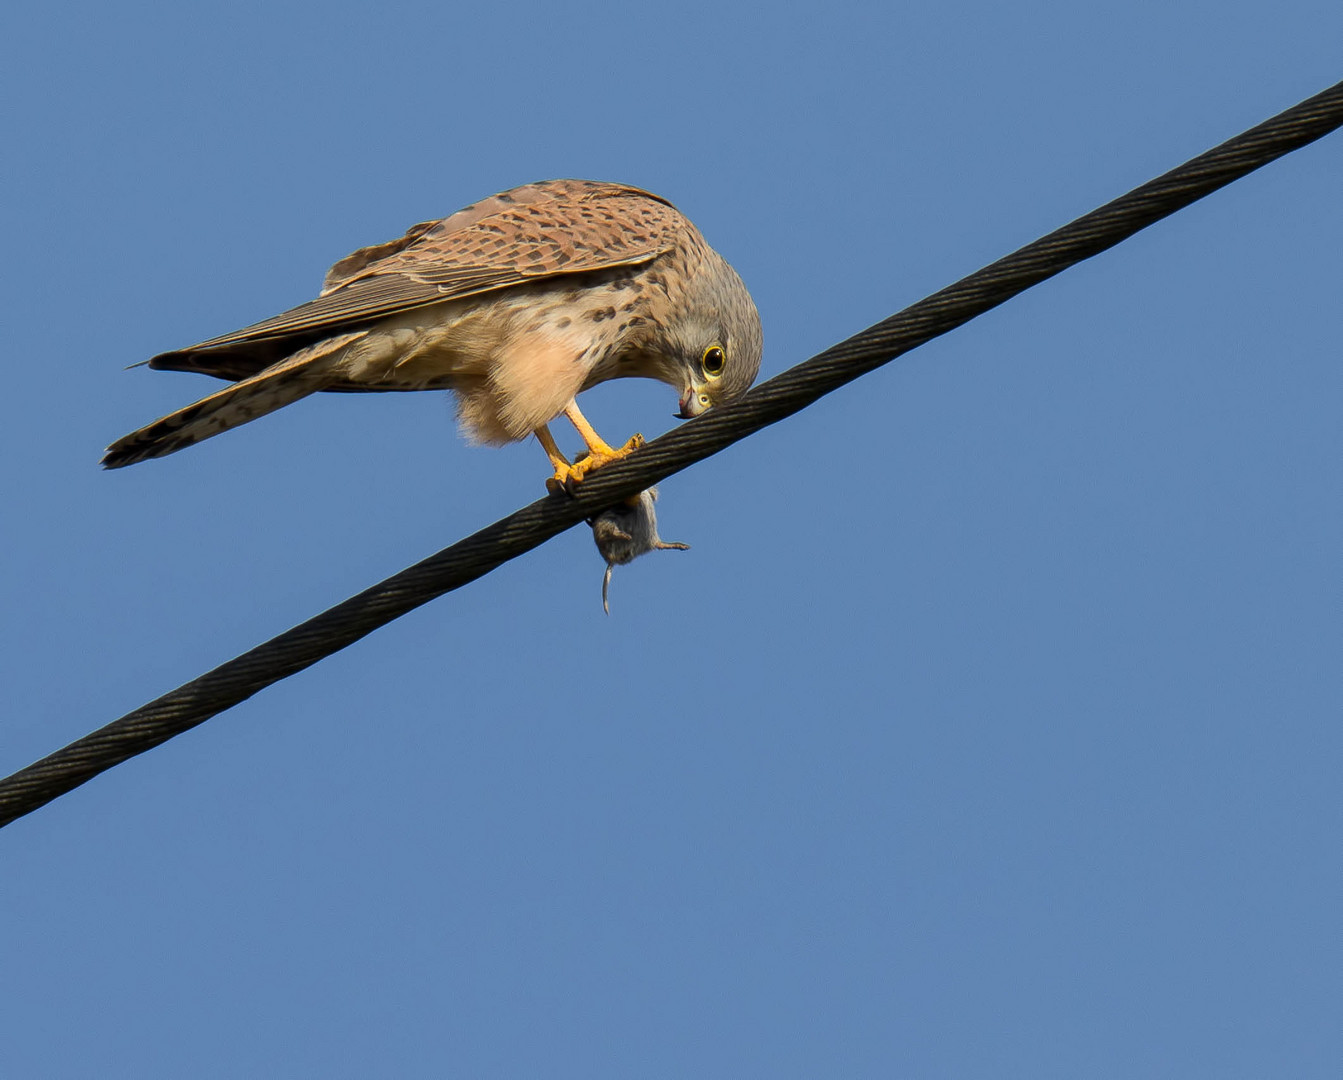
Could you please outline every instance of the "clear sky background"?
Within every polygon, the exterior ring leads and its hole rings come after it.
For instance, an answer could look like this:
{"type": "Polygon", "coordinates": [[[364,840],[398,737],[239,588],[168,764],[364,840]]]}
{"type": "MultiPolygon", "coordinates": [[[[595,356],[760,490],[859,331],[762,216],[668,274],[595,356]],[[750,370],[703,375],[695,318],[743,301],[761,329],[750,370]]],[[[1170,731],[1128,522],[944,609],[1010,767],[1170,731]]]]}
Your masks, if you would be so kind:
{"type": "MultiPolygon", "coordinates": [[[[0,831],[0,1074],[9,1077],[1334,1077],[1339,1075],[1343,586],[1343,136],[1283,160],[661,486],[661,531],[694,547],[618,568],[603,616],[598,553],[580,528],[0,831]]],[[[716,4],[14,4],[0,19],[5,418],[0,430],[1,771],[8,773],[541,495],[546,461],[535,444],[488,451],[462,443],[443,395],[321,395],[166,460],[105,474],[97,458],[112,439],[217,387],[209,378],[122,368],[308,300],[333,260],[502,188],[548,176],[623,179],[671,197],[737,267],[759,301],[770,375],[1342,78],[1343,7],[1337,0],[750,5],[716,4]]],[[[587,413],[610,439],[671,427],[674,393],[652,382],[595,390],[587,413]]]]}

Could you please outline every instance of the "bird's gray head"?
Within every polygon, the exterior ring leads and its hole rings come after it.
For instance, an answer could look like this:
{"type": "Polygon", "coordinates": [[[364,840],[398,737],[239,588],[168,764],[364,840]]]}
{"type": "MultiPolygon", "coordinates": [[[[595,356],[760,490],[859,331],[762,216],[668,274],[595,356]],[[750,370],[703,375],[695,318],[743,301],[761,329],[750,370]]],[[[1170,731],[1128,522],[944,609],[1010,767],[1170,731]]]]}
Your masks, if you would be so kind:
{"type": "Polygon", "coordinates": [[[676,374],[681,392],[679,418],[688,419],[741,396],[752,385],[761,364],[763,341],[760,318],[754,302],[739,276],[717,252],[708,251],[704,265],[689,283],[685,313],[671,332],[676,345],[676,374]]]}

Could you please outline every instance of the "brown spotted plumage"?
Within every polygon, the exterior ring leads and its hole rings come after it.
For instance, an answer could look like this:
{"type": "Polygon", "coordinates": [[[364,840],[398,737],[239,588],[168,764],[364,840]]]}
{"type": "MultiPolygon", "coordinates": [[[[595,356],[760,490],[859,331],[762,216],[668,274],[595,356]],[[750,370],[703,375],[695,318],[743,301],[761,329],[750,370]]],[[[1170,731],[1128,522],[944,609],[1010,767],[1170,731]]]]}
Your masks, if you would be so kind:
{"type": "Polygon", "coordinates": [[[501,444],[536,433],[551,459],[557,482],[577,482],[585,472],[632,449],[638,437],[620,451],[607,446],[583,419],[574,399],[579,392],[606,379],[639,375],[670,383],[681,393],[681,416],[689,417],[745,391],[758,371],[762,337],[755,307],[736,273],[669,202],[633,187],[593,181],[563,180],[526,185],[475,203],[440,221],[416,224],[397,240],[358,250],[331,267],[318,298],[255,325],[148,361],[153,368],[198,372],[232,380],[237,384],[126,436],[110,446],[103,462],[110,469],[172,452],[319,390],[366,391],[445,389],[455,391],[462,428],[476,441],[501,444]],[[573,467],[559,452],[545,425],[562,412],[572,420],[590,449],[587,459],[573,467]]]}

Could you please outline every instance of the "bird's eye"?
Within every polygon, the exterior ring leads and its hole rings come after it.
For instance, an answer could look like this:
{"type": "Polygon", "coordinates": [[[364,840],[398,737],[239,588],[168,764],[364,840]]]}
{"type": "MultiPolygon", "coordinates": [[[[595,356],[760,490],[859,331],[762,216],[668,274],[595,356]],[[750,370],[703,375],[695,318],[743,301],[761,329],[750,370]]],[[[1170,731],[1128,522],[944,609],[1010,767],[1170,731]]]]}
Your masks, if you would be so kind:
{"type": "Polygon", "coordinates": [[[706,375],[717,376],[721,374],[725,363],[725,356],[724,351],[719,345],[713,345],[706,349],[702,357],[702,367],[706,375]]]}

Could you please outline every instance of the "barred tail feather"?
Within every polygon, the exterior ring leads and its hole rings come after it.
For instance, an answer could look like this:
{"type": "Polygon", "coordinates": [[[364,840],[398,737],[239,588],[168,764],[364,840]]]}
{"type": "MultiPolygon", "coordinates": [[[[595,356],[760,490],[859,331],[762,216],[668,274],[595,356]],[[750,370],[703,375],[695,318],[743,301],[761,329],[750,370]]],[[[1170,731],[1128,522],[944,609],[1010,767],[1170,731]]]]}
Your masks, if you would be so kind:
{"type": "Polygon", "coordinates": [[[366,335],[367,330],[330,338],[302,350],[254,375],[158,420],[121,438],[109,446],[101,463],[106,469],[118,468],[152,458],[164,456],[266,414],[322,389],[334,379],[333,370],[345,347],[366,335]]]}

